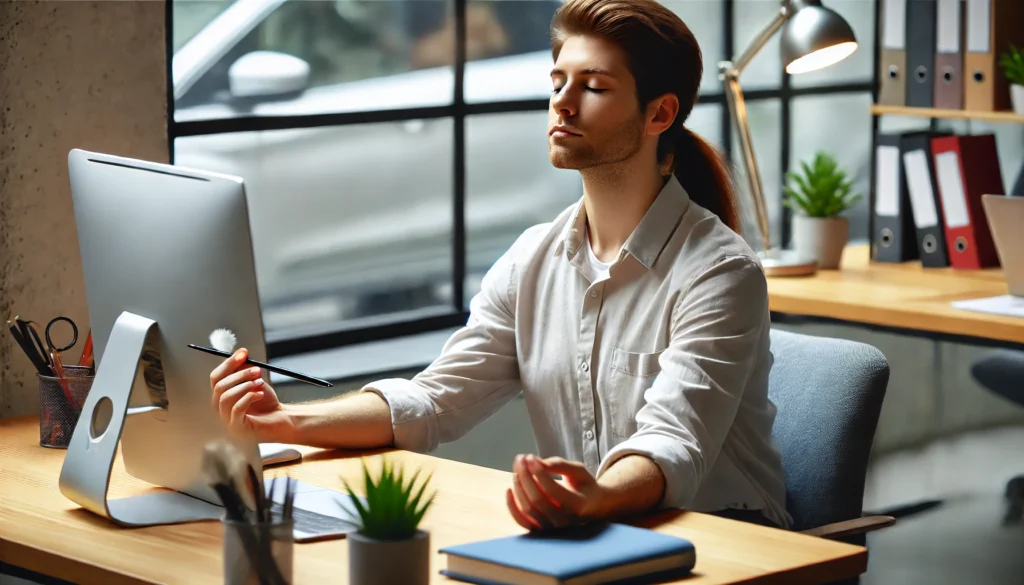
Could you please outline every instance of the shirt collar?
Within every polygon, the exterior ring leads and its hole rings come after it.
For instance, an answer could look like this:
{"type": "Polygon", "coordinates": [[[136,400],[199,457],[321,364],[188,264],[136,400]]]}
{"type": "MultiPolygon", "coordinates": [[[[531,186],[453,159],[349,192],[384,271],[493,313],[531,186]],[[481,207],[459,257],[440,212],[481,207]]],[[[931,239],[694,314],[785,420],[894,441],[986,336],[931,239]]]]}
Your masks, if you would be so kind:
{"type": "MultiPolygon", "coordinates": [[[[657,260],[690,203],[690,198],[674,175],[670,175],[664,186],[636,228],[624,244],[622,252],[632,255],[647,269],[651,269],[657,260]]],[[[563,230],[555,252],[556,256],[565,252],[568,260],[572,260],[582,247],[586,231],[586,211],[583,198],[577,205],[575,211],[563,230]]]]}

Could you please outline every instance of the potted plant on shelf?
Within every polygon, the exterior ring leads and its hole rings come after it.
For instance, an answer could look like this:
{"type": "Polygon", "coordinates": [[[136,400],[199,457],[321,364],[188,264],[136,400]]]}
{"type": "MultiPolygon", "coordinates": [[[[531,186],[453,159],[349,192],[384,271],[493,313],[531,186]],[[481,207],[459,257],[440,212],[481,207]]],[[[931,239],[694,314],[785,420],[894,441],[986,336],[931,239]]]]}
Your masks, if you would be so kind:
{"type": "Polygon", "coordinates": [[[791,185],[783,187],[786,197],[784,204],[796,212],[793,218],[793,243],[795,250],[809,257],[817,258],[819,269],[837,269],[848,238],[849,232],[848,218],[839,216],[861,199],[863,195],[851,193],[853,184],[832,156],[819,150],[810,164],[801,160],[802,174],[787,172],[791,185]]]}
{"type": "Polygon", "coordinates": [[[1011,43],[1009,51],[1001,55],[999,63],[1003,70],[1006,77],[1010,84],[1011,101],[1014,112],[1019,115],[1024,116],[1024,51],[1019,50],[1011,43]]]}
{"type": "Polygon", "coordinates": [[[379,477],[375,483],[364,461],[365,503],[342,481],[359,516],[359,531],[347,535],[349,551],[349,582],[355,585],[383,585],[399,583],[411,585],[426,585],[429,581],[430,562],[429,533],[417,527],[433,501],[435,493],[424,499],[424,492],[430,480],[430,475],[416,488],[415,484],[420,472],[416,471],[407,482],[403,470],[384,459],[379,477]]]}

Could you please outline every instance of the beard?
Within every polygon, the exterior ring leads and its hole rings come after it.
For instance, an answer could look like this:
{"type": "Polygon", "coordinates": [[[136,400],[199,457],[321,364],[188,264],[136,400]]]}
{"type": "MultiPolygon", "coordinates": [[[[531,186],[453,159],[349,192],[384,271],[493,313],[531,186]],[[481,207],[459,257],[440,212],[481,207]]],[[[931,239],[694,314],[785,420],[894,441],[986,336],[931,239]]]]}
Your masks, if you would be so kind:
{"type": "Polygon", "coordinates": [[[581,170],[616,164],[631,158],[642,148],[644,126],[642,118],[638,116],[637,118],[612,129],[601,132],[588,132],[587,137],[575,137],[557,140],[549,136],[549,159],[554,168],[581,170]]]}

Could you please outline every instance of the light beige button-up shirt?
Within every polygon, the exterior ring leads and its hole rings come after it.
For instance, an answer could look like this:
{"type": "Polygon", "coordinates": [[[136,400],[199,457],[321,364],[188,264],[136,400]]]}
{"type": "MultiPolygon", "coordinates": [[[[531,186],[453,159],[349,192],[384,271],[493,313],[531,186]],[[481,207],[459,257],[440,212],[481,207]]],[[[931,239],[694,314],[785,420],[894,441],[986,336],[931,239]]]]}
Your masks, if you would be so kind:
{"type": "Polygon", "coordinates": [[[675,177],[670,178],[604,278],[591,281],[585,255],[586,210],[581,199],[551,222],[528,229],[484,276],[481,292],[471,300],[469,322],[449,339],[438,359],[411,380],[385,379],[363,388],[380,394],[391,407],[396,447],[423,452],[460,437],[523,392],[540,456],[558,456],[582,462],[595,476],[626,454],[646,455],[658,465],[667,480],[663,506],[709,511],[731,508],[758,509],[777,525],[789,526],[780,456],[770,439],[776,409],[767,396],[770,365],[768,297],[765,276],[753,250],[711,212],[692,202],[675,177]]]}

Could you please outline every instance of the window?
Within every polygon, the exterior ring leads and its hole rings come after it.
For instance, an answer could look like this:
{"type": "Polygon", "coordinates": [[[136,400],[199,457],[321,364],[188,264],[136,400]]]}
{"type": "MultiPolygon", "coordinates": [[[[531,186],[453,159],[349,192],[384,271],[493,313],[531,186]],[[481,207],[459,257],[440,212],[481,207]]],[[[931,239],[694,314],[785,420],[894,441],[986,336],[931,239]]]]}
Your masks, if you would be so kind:
{"type": "MultiPolygon", "coordinates": [[[[168,15],[173,100],[169,128],[174,163],[242,176],[246,182],[258,280],[270,355],[275,357],[463,325],[469,302],[486,270],[528,226],[549,220],[583,195],[578,173],[550,167],[545,140],[551,61],[549,26],[560,0],[172,0],[168,15]],[[462,25],[466,63],[457,63],[456,40],[462,25]]],[[[781,72],[777,36],[753,62],[742,77],[775,239],[784,244],[789,212],[780,205],[782,171],[794,168],[815,144],[836,150],[862,183],[863,161],[856,152],[869,152],[873,28],[874,2],[836,0],[825,2],[848,18],[862,44],[856,53],[833,70],[791,78],[781,72]],[[837,108],[857,113],[839,132],[822,132],[824,118],[837,108]]],[[[686,124],[718,147],[742,170],[718,74],[718,63],[742,50],[778,9],[777,0],[663,0],[695,32],[705,60],[699,102],[686,124]]],[[[739,176],[748,240],[757,244],[744,182],[739,176]]]]}

